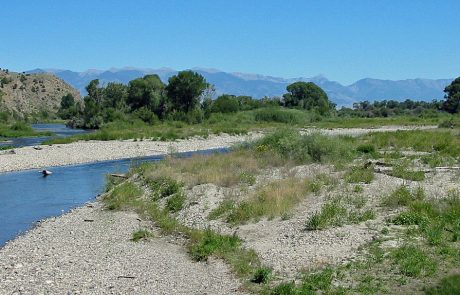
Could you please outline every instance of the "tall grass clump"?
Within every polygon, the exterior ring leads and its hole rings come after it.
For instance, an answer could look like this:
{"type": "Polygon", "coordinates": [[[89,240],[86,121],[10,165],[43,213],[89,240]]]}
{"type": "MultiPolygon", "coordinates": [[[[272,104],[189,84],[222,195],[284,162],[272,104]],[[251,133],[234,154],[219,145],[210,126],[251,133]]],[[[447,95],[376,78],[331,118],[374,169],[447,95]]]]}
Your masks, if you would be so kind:
{"type": "Polygon", "coordinates": [[[315,162],[318,163],[340,163],[350,161],[353,157],[353,149],[349,142],[344,137],[333,137],[322,135],[317,133],[301,135],[298,131],[287,129],[282,130],[278,130],[273,133],[266,136],[255,143],[256,150],[263,151],[269,150],[278,154],[287,161],[291,161],[298,164],[315,162]]]}
{"type": "Polygon", "coordinates": [[[413,130],[409,131],[381,132],[370,133],[362,138],[380,149],[390,148],[398,150],[406,150],[410,149],[415,151],[432,152],[436,152],[442,155],[456,157],[460,156],[460,137],[454,133],[456,131],[426,130],[413,130]]]}
{"type": "Polygon", "coordinates": [[[298,113],[293,110],[284,109],[280,108],[263,108],[255,111],[254,116],[256,122],[264,121],[265,122],[276,122],[281,123],[296,124],[301,122],[301,115],[303,114],[298,113]]]}
{"type": "Polygon", "coordinates": [[[411,191],[407,186],[403,185],[395,190],[390,194],[382,199],[382,205],[391,208],[395,208],[403,206],[407,206],[413,202],[417,200],[423,200],[425,197],[425,193],[422,188],[418,188],[414,191],[411,191]]]}

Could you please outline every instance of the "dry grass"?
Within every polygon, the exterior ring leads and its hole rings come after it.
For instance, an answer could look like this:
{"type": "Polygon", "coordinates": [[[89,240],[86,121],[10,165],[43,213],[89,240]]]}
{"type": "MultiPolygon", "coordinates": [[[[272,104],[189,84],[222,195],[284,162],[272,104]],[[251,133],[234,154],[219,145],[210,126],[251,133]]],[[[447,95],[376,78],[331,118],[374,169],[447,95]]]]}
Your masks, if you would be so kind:
{"type": "Polygon", "coordinates": [[[305,180],[296,178],[288,178],[290,179],[278,180],[273,182],[261,188],[250,198],[242,202],[233,208],[228,216],[227,221],[234,224],[241,224],[253,219],[257,220],[262,217],[274,218],[286,215],[299,203],[305,198],[308,192],[308,188],[305,180]]]}
{"type": "Polygon", "coordinates": [[[154,179],[160,177],[169,177],[178,181],[182,182],[189,187],[206,183],[212,183],[221,186],[228,187],[247,182],[248,176],[253,176],[259,174],[261,169],[281,165],[283,161],[277,156],[270,153],[256,154],[254,151],[241,149],[227,154],[202,155],[198,155],[188,158],[179,158],[169,157],[165,160],[155,165],[147,165],[141,166],[143,176],[148,179],[154,179]]]}

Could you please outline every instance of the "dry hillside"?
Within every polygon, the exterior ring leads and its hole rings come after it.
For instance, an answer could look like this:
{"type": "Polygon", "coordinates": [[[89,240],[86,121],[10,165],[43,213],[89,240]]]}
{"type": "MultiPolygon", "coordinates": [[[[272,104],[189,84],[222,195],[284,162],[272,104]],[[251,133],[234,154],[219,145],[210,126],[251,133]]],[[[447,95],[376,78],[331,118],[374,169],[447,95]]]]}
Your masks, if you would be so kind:
{"type": "Polygon", "coordinates": [[[51,74],[29,74],[17,73],[2,69],[0,72],[0,107],[23,114],[28,114],[43,111],[55,112],[59,109],[61,98],[68,93],[72,94],[76,100],[80,100],[81,96],[79,92],[61,79],[51,74]]]}

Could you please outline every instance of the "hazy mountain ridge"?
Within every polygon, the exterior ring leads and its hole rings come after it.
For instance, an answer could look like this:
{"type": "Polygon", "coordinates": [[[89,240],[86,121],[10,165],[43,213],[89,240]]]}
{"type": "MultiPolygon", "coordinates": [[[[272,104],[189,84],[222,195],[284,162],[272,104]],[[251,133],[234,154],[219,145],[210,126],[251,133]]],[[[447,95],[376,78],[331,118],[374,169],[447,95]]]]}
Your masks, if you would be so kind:
{"type": "MultiPolygon", "coordinates": [[[[373,101],[386,99],[403,100],[408,99],[430,101],[434,99],[442,99],[444,95],[443,90],[454,79],[418,79],[396,80],[386,80],[366,78],[347,86],[334,81],[329,80],[323,76],[317,76],[309,78],[302,77],[288,79],[257,74],[237,73],[227,73],[216,69],[198,68],[192,68],[204,76],[208,82],[214,84],[217,94],[228,93],[238,95],[248,95],[258,98],[266,96],[280,96],[286,92],[286,86],[296,81],[311,81],[323,88],[332,100],[339,105],[351,105],[353,102],[367,100],[373,101]]],[[[167,82],[168,78],[179,72],[171,68],[149,69],[142,69],[130,67],[123,68],[112,68],[108,70],[90,70],[83,72],[75,72],[67,70],[49,69],[35,69],[27,73],[39,73],[48,72],[56,75],[75,87],[84,95],[86,86],[92,79],[98,79],[103,83],[114,82],[127,83],[131,80],[149,74],[158,74],[163,81],[167,82]]]]}

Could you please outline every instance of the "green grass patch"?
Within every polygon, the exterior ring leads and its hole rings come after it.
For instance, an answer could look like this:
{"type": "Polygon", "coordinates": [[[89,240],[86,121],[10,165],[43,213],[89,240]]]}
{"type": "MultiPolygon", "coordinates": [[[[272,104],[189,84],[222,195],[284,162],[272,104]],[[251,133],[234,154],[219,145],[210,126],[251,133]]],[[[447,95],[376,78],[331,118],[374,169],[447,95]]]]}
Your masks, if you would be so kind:
{"type": "Polygon", "coordinates": [[[404,165],[396,165],[391,172],[390,175],[396,177],[401,178],[406,180],[417,181],[421,181],[425,179],[425,173],[422,171],[414,171],[408,170],[406,165],[402,164],[404,165]]]}
{"type": "Polygon", "coordinates": [[[278,130],[273,133],[266,136],[255,143],[256,150],[263,152],[269,150],[274,152],[286,160],[292,161],[297,164],[312,163],[332,163],[334,164],[345,163],[352,160],[355,156],[352,144],[353,139],[346,137],[334,137],[322,135],[318,133],[301,135],[299,132],[288,129],[283,130],[278,130]]]}
{"type": "Polygon", "coordinates": [[[27,137],[46,136],[50,136],[54,134],[51,132],[38,132],[34,130],[30,124],[23,122],[15,122],[17,123],[9,124],[10,125],[0,123],[0,139],[1,137],[10,138],[27,137]]]}
{"type": "Polygon", "coordinates": [[[131,207],[139,204],[139,198],[142,194],[142,190],[135,184],[131,182],[125,182],[115,187],[111,192],[104,196],[103,200],[107,206],[108,209],[113,210],[118,210],[127,207],[131,207]]]}
{"type": "Polygon", "coordinates": [[[392,254],[395,264],[397,264],[401,273],[407,276],[412,277],[427,276],[431,275],[436,272],[437,268],[437,264],[426,252],[422,250],[418,247],[411,245],[405,245],[395,250],[392,254]]]}
{"type": "Polygon", "coordinates": [[[296,285],[294,282],[282,283],[272,288],[267,294],[276,295],[289,295],[312,294],[340,294],[342,293],[333,286],[332,282],[335,276],[335,271],[331,268],[327,268],[319,272],[307,274],[304,275],[300,283],[296,285]]]}

